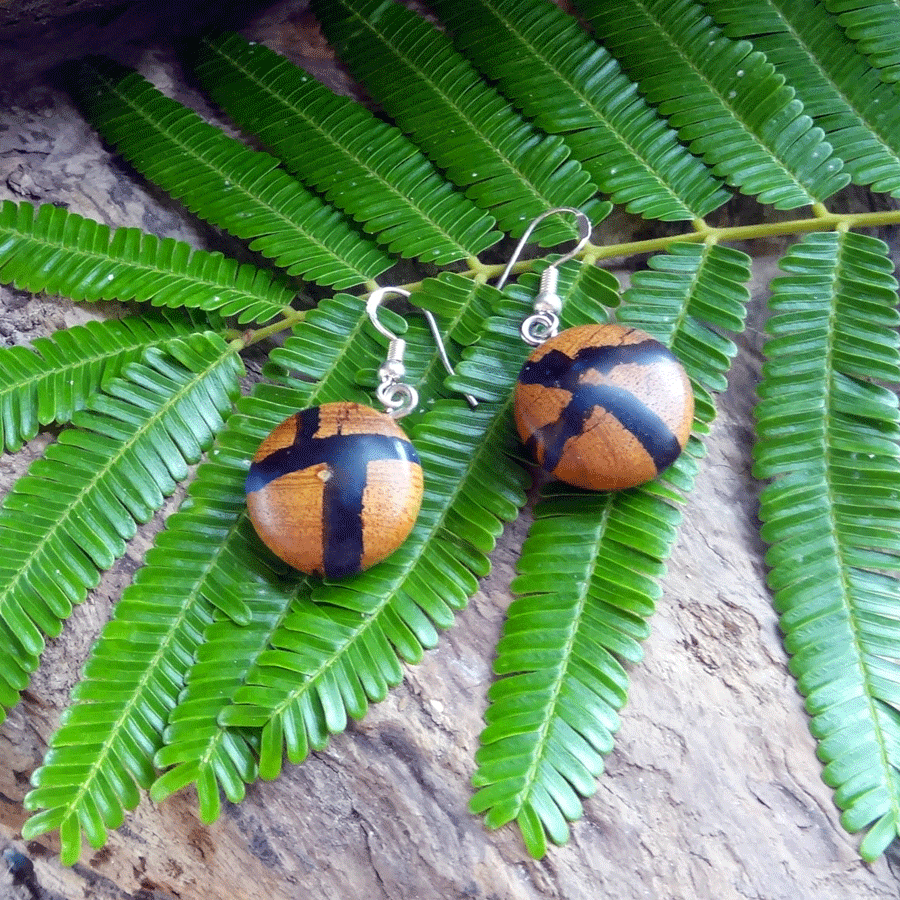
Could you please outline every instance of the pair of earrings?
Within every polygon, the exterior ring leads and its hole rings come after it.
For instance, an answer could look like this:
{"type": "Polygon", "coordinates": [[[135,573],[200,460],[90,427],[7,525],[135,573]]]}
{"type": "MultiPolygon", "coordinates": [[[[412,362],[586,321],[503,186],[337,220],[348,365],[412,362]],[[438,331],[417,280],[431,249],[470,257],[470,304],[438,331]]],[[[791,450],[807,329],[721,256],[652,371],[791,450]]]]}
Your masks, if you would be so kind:
{"type": "MultiPolygon", "coordinates": [[[[544,270],[532,313],[521,326],[523,341],[536,348],[522,367],[515,390],[514,417],[521,438],[543,470],[569,484],[591,490],[619,490],[649,481],[674,462],[687,442],[693,418],[693,395],[684,368],[666,347],[640,330],[613,324],[576,326],[559,332],[562,301],[557,292],[559,266],[575,256],[591,238],[591,222],[580,210],[561,206],[536,218],[523,235],[496,287],[502,288],[534,229],[548,215],[567,213],[575,215],[580,234],[576,247],[544,270]]],[[[350,402],[328,403],[297,412],[281,423],[264,439],[252,461],[246,484],[248,512],[259,537],[278,556],[300,571],[337,578],[363,571],[388,556],[403,543],[415,524],[423,493],[423,473],[415,448],[396,421],[416,408],[419,396],[404,380],[404,342],[381,325],[377,312],[388,293],[409,298],[407,290],[387,287],[372,292],[365,308],[375,328],[390,341],[386,360],[379,370],[380,383],[376,395],[386,411],[350,402]]],[[[446,369],[452,372],[434,317],[424,311],[446,369]]]]}

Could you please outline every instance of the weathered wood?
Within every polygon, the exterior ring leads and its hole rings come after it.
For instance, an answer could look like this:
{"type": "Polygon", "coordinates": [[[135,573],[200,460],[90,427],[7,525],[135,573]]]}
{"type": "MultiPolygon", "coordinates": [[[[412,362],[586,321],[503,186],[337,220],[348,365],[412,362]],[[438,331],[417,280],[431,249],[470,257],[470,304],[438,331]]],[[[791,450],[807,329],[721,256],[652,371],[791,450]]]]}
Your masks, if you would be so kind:
{"type": "MultiPolygon", "coordinates": [[[[762,339],[756,324],[743,343],[675,553],[643,663],[631,669],[632,689],[615,750],[570,844],[534,863],[511,828],[490,834],[466,809],[492,656],[510,598],[507,588],[526,523],[512,525],[494,556],[495,570],[454,626],[387,700],[300,767],[287,766],[279,780],[250,786],[247,799],[208,827],[199,822],[190,792],[154,807],[147,799],[103,848],[69,870],[58,864],[53,838],[22,844],[23,797],[92,642],[153,537],[154,526],[145,530],[49,647],[28,694],[0,729],[0,847],[24,853],[35,865],[33,888],[16,883],[0,864],[0,898],[263,900],[345,898],[448,900],[471,898],[595,900],[605,895],[620,900],[739,900],[885,900],[899,896],[890,858],[866,867],[856,853],[857,841],[844,832],[817,762],[764,584],[763,551],[755,527],[757,486],[749,475],[750,413],[762,339]]],[[[112,224],[133,225],[205,246],[216,240],[112,157],[55,86],[40,81],[14,88],[0,117],[0,197],[57,203],[112,224]]],[[[0,341],[19,344],[99,312],[0,288],[0,341]]],[[[314,46],[285,3],[254,24],[256,34],[294,52],[314,46]]],[[[202,106],[163,46],[130,51],[165,90],[202,106]]],[[[0,459],[0,490],[9,487],[51,438],[41,435],[20,453],[0,459]]],[[[755,290],[762,297],[773,263],[766,256],[757,260],[755,290]]]]}

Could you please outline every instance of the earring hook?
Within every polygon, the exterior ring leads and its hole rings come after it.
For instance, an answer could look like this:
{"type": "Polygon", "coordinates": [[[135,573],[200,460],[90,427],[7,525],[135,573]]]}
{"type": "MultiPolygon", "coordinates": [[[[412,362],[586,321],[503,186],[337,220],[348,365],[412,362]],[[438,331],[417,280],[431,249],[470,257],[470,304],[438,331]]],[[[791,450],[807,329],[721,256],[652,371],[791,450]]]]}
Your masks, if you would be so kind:
{"type": "MultiPolygon", "coordinates": [[[[378,309],[389,293],[409,299],[411,295],[406,289],[392,287],[381,287],[371,293],[366,303],[366,311],[373,325],[389,342],[387,358],[378,371],[380,382],[375,394],[385,406],[391,416],[398,418],[411,412],[418,404],[418,393],[415,388],[401,381],[406,373],[403,361],[406,345],[406,341],[395,335],[381,323],[378,317],[378,309]]],[[[429,324],[440,358],[447,372],[451,375],[455,375],[435,318],[430,311],[419,308],[429,324]]],[[[478,405],[477,400],[469,394],[464,394],[465,398],[473,408],[478,405]]]]}
{"type": "Polygon", "coordinates": [[[497,290],[502,290],[515,264],[518,260],[534,229],[545,219],[552,215],[564,213],[570,213],[576,217],[579,235],[577,244],[573,249],[551,264],[551,268],[555,268],[575,257],[590,240],[592,232],[591,222],[587,215],[579,209],[571,207],[558,207],[546,211],[532,221],[521,238],[496,284],[497,290]]]}

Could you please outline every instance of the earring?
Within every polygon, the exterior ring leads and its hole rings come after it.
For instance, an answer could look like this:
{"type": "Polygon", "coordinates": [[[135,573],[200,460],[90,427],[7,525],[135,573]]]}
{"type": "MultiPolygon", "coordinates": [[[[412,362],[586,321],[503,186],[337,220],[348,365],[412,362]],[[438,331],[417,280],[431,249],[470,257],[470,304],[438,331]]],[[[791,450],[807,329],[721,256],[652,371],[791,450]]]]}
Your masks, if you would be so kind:
{"type": "MultiPolygon", "coordinates": [[[[389,339],[388,355],[379,370],[380,382],[375,394],[385,407],[384,412],[354,402],[331,402],[299,411],[283,421],[263,440],[251,463],[245,487],[249,516],[260,538],[276,556],[302,572],[338,578],[361,572],[390,555],[406,540],[416,521],[423,494],[423,474],[417,451],[396,421],[418,406],[417,389],[403,381],[405,342],[391,333],[379,322],[377,310],[388,293],[409,298],[409,291],[387,287],[372,292],[365,309],[376,329],[389,339]]],[[[447,371],[454,374],[433,316],[423,309],[447,371]]]]}
{"type": "Polygon", "coordinates": [[[514,393],[514,417],[519,435],[541,468],[565,483],[591,490],[621,490],[650,481],[675,462],[688,440],[693,420],[694,399],[687,373],[669,349],[640,329],[614,324],[581,325],[558,332],[562,302],[557,292],[559,266],[573,257],[590,241],[591,221],[578,209],[564,207],[547,211],[533,221],[521,239],[496,286],[501,290],[535,226],[550,214],[570,213],[576,217],[580,236],[576,247],[543,271],[532,313],[521,326],[522,340],[537,348],[528,358],[519,375],[514,393]]]}

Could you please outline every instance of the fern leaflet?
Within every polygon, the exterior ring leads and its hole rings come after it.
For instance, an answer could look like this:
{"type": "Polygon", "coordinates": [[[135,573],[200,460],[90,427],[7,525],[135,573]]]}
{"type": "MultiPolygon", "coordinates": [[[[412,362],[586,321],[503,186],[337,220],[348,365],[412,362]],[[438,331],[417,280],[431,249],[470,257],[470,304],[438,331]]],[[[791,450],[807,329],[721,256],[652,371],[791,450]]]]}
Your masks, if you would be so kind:
{"type": "Polygon", "coordinates": [[[821,5],[810,0],[769,0],[755,5],[753,15],[748,16],[746,6],[730,0],[706,4],[710,12],[725,28],[728,35],[737,38],[752,38],[755,47],[762,51],[794,88],[806,111],[822,129],[856,184],[871,185],[874,190],[900,195],[900,113],[893,88],[884,82],[847,38],[835,19],[821,5]]]}
{"type": "Polygon", "coordinates": [[[717,31],[701,6],[692,0],[629,0],[611,5],[600,0],[578,0],[577,7],[593,24],[598,37],[616,57],[648,98],[678,131],[682,141],[736,188],[780,209],[794,208],[826,199],[849,181],[819,128],[815,128],[792,91],[763,54],[744,41],[732,41],[717,31]]]}
{"type": "Polygon", "coordinates": [[[726,201],[729,196],[705,166],[677,142],[676,135],[641,97],[606,50],[592,41],[576,21],[552,2],[536,3],[526,9],[514,0],[443,0],[431,4],[451,30],[456,44],[536,125],[549,134],[562,134],[573,154],[612,201],[646,217],[673,220],[699,219],[726,201]]]}
{"type": "Polygon", "coordinates": [[[838,21],[851,39],[858,43],[860,51],[865,54],[871,65],[880,72],[882,79],[888,82],[900,82],[900,9],[894,0],[825,0],[825,5],[830,12],[838,17],[838,21]]]}
{"type": "MultiPolygon", "coordinates": [[[[485,84],[467,61],[454,50],[449,40],[421,17],[398,4],[371,0],[355,2],[325,0],[312,4],[330,40],[359,78],[399,125],[446,174],[453,183],[466,188],[467,197],[494,215],[503,230],[519,237],[533,218],[555,206],[579,206],[596,222],[606,216],[610,206],[594,199],[597,189],[579,163],[569,158],[569,150],[558,137],[542,134],[524,122],[492,88],[485,84]]],[[[557,243],[575,235],[570,222],[557,217],[537,231],[539,242],[557,243]]]]}
{"type": "Polygon", "coordinates": [[[277,160],[267,154],[249,149],[177,102],[166,97],[139,75],[104,59],[82,64],[76,82],[80,102],[94,125],[143,174],[185,204],[194,213],[238,237],[250,240],[250,246],[293,275],[338,289],[361,284],[387,269],[391,261],[373,244],[358,235],[342,217],[277,166],[277,160]]]}
{"type": "Polygon", "coordinates": [[[102,385],[120,373],[128,364],[137,360],[143,351],[151,347],[163,349],[174,340],[193,332],[191,321],[148,315],[78,325],[35,340],[30,350],[20,346],[0,349],[0,445],[15,451],[36,435],[40,425],[69,423],[76,411],[83,409],[102,385]]]}
{"type": "MultiPolygon", "coordinates": [[[[147,351],[141,364],[133,364],[74,423],[81,428],[64,432],[59,451],[31,478],[36,489],[47,483],[60,498],[51,510],[42,535],[27,533],[32,556],[19,566],[23,574],[5,588],[3,611],[15,609],[20,591],[52,591],[37,576],[46,574],[45,556],[58,563],[64,554],[84,561],[83,568],[108,566],[134,531],[134,521],[145,521],[188,470],[208,446],[237,394],[240,366],[233,349],[211,336],[197,335],[172,347],[170,356],[147,351]]],[[[53,737],[44,765],[33,774],[34,788],[25,799],[28,809],[45,808],[24,826],[32,836],[59,827],[65,861],[74,862],[78,858],[82,828],[93,846],[104,843],[107,827],[118,827],[125,807],[137,805],[136,785],[148,786],[152,771],[148,759],[180,685],[176,674],[186,664],[210,614],[206,602],[179,607],[178,630],[166,623],[166,605],[170,603],[171,568],[166,577],[137,579],[93,650],[64,721],[53,737]]],[[[74,574],[57,571],[52,577],[79,600],[86,587],[74,574]]],[[[183,565],[180,577],[191,577],[192,569],[183,565]]],[[[11,509],[20,512],[26,503],[14,502],[11,509]]],[[[165,558],[164,544],[152,552],[165,558]]],[[[20,495],[19,485],[6,502],[20,495]]],[[[37,495],[26,486],[20,493],[37,495]]],[[[29,612],[36,606],[29,597],[29,612]]]]}
{"type": "Polygon", "coordinates": [[[63,295],[77,301],[119,300],[149,302],[156,306],[195,308],[237,317],[240,322],[268,321],[289,307],[294,293],[280,280],[265,271],[219,254],[195,249],[180,241],[161,239],[133,228],[116,229],[47,204],[36,209],[31,204],[6,201],[0,207],[0,276],[5,282],[28,291],[63,295]]]}
{"type": "Polygon", "coordinates": [[[875,859],[900,830],[900,720],[898,716],[900,669],[896,660],[900,629],[896,613],[900,544],[894,521],[900,506],[900,418],[896,395],[871,381],[872,375],[896,383],[900,378],[896,284],[885,244],[871,237],[846,233],[810,235],[790,250],[781,263],[788,275],[774,281],[764,381],[760,384],[754,474],[774,479],[761,496],[762,535],[772,546],[767,557],[771,585],[795,676],[812,719],[810,726],[826,766],[822,777],[835,789],[835,801],[843,809],[842,822],[850,832],[871,826],[859,849],[865,859],[875,859]]]}
{"type": "Polygon", "coordinates": [[[300,179],[322,193],[327,201],[349,213],[393,253],[441,265],[478,254],[501,238],[490,217],[443,180],[417,148],[395,128],[383,122],[349,98],[340,97],[282,57],[260,45],[250,44],[234,34],[214,41],[206,41],[197,71],[209,93],[242,127],[259,137],[300,179]]]}

